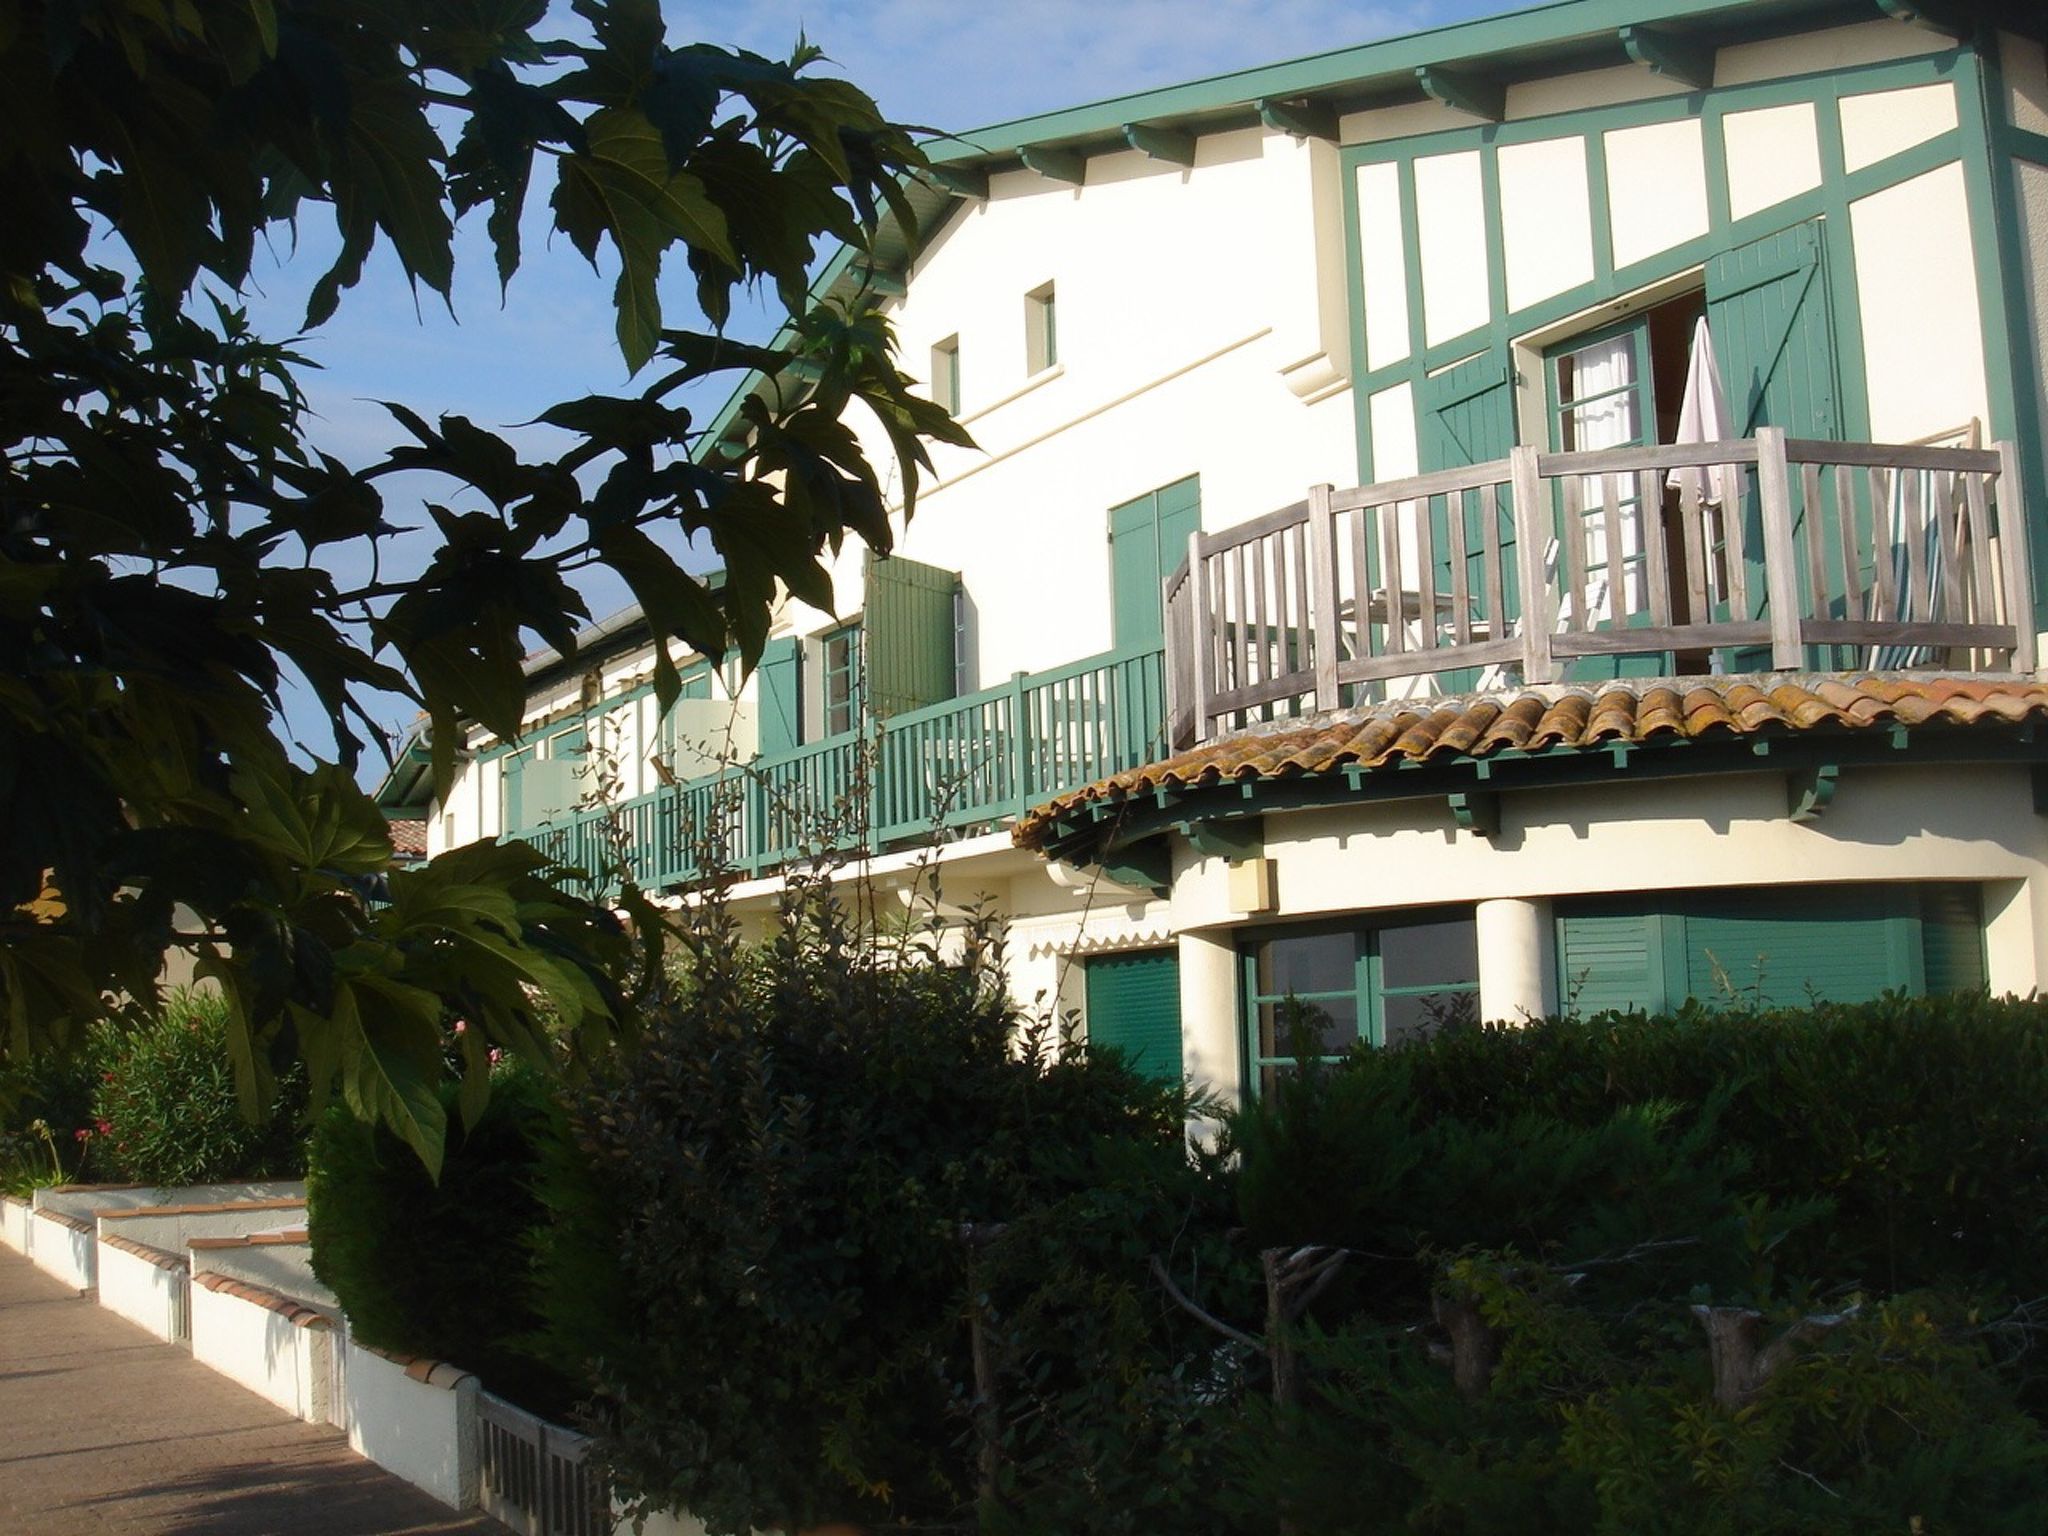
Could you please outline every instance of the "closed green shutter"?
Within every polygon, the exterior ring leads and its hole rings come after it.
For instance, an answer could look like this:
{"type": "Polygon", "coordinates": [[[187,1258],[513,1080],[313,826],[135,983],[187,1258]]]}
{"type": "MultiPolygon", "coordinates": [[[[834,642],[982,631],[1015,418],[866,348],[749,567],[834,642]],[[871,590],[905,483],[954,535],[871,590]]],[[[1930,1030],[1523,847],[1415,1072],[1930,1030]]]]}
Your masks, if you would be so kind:
{"type": "Polygon", "coordinates": [[[501,757],[501,797],[502,831],[510,833],[526,826],[523,789],[524,774],[528,756],[527,751],[513,750],[501,757]]]}
{"type": "Polygon", "coordinates": [[[1089,1044],[1096,1047],[1113,1047],[1122,1051],[1138,1070],[1162,1080],[1177,1080],[1182,1074],[1182,1059],[1178,957],[1173,949],[1090,958],[1085,967],[1086,1019],[1089,1044]]]}
{"type": "Polygon", "coordinates": [[[792,751],[802,740],[801,647],[796,636],[771,640],[765,645],[758,667],[758,690],[759,750],[762,756],[773,756],[792,751]]]}
{"type": "Polygon", "coordinates": [[[1585,1018],[1607,1011],[1655,1011],[1663,1005],[1660,925],[1654,916],[1641,912],[1594,910],[1564,913],[1559,920],[1559,993],[1563,1012],[1585,1018]]]}
{"type": "Polygon", "coordinates": [[[1165,577],[1185,561],[1189,536],[1200,527],[1199,476],[1192,476],[1110,509],[1113,643],[1117,648],[1164,644],[1162,590],[1165,577]]]}
{"type": "Polygon", "coordinates": [[[1809,891],[1754,891],[1703,898],[1683,915],[1683,965],[1687,993],[1704,1004],[1800,1007],[1817,998],[1840,1002],[1868,1001],[1889,988],[1917,990],[1914,958],[1905,951],[1903,930],[1894,920],[1896,887],[1834,887],[1809,891]]]}
{"type": "Polygon", "coordinates": [[[959,574],[900,557],[870,558],[867,565],[864,622],[868,697],[875,716],[884,718],[952,698],[955,692],[954,609],[959,574]]]}
{"type": "Polygon", "coordinates": [[[1962,991],[1982,991],[1988,983],[1984,945],[1980,889],[1974,884],[1943,883],[1924,886],[1921,903],[1925,984],[1928,995],[1962,991]]]}

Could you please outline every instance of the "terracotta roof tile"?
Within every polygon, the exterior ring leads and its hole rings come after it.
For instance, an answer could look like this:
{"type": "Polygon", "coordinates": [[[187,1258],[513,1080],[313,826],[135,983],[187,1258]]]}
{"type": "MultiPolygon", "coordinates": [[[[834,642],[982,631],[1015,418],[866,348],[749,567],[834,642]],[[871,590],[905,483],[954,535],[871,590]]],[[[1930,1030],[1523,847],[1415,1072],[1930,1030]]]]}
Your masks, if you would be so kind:
{"type": "Polygon", "coordinates": [[[1013,835],[1021,846],[1042,847],[1059,817],[1090,803],[1119,801],[1164,789],[1192,789],[1227,782],[1333,773],[1351,764],[1372,773],[1406,764],[1482,758],[1506,751],[1574,750],[1675,739],[1712,739],[1816,731],[1861,731],[1891,725],[1964,727],[1982,722],[2015,723],[2048,715],[2048,685],[2025,678],[1788,673],[1675,680],[1628,680],[1584,686],[1547,685],[1502,694],[1387,702],[1304,721],[1254,728],[1072,791],[1034,809],[1019,820],[1013,835]]]}
{"type": "Polygon", "coordinates": [[[392,819],[387,822],[387,829],[395,854],[400,857],[424,857],[427,853],[427,825],[423,819],[392,819]]]}

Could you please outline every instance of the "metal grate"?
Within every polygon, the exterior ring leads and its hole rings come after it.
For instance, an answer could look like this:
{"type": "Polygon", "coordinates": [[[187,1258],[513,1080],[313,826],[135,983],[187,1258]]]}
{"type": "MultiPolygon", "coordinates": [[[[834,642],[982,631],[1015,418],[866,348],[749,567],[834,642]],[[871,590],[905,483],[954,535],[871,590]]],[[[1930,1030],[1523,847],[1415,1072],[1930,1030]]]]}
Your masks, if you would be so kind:
{"type": "Polygon", "coordinates": [[[485,1512],[524,1536],[607,1536],[611,1529],[609,1491],[598,1472],[588,1466],[589,1439],[550,1423],[485,1391],[477,1397],[481,1445],[481,1502],[485,1512]]]}

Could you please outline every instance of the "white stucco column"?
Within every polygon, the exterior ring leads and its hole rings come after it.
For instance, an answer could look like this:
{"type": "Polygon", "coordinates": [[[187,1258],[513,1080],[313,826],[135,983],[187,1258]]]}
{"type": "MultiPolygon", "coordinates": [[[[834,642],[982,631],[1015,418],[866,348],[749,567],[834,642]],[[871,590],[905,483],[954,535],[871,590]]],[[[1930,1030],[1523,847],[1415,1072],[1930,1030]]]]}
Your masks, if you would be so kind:
{"type": "Polygon", "coordinates": [[[1481,1017],[1485,1020],[1517,1023],[1548,1016],[1558,1010],[1551,903],[1540,899],[1498,898],[1479,901],[1475,910],[1481,1017]]]}
{"type": "Polygon", "coordinates": [[[1986,881],[1982,889],[1988,991],[1994,996],[2012,995],[2025,996],[2038,988],[2048,992],[2048,977],[2043,976],[2043,959],[2048,956],[2048,879],[2038,876],[2025,879],[1986,881]]]}
{"type": "Polygon", "coordinates": [[[1230,933],[1182,932],[1178,937],[1183,1069],[1196,1091],[1206,1092],[1235,1103],[1243,1092],[1239,1030],[1237,951],[1230,933]]]}

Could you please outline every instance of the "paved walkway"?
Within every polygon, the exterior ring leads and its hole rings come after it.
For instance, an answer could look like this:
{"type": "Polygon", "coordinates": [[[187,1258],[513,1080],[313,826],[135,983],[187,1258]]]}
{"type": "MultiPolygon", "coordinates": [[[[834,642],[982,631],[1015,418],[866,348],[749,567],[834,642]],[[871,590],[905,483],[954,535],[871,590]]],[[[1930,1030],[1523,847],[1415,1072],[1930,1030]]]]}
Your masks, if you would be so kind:
{"type": "Polygon", "coordinates": [[[99,1536],[113,1532],[195,1536],[507,1536],[506,1527],[479,1515],[458,1516],[428,1496],[353,1454],[338,1430],[302,1423],[191,1359],[185,1349],[163,1343],[53,1281],[12,1250],[0,1249],[0,1531],[7,1536],[99,1536]]]}

